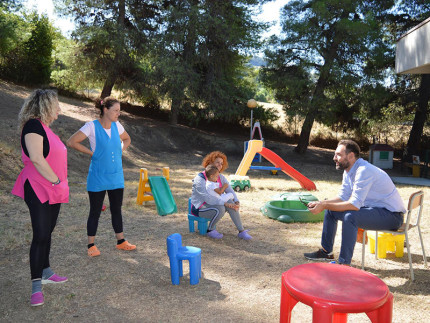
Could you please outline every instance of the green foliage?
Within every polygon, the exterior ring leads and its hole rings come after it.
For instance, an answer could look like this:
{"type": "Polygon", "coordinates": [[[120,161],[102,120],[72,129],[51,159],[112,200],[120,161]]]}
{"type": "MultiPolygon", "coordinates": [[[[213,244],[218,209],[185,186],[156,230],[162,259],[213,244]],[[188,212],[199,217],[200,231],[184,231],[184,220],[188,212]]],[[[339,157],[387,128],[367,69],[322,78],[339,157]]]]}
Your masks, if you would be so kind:
{"type": "Polygon", "coordinates": [[[18,52],[22,50],[21,48],[23,43],[29,37],[30,33],[30,26],[22,17],[15,13],[9,10],[5,3],[0,6],[0,70],[2,75],[6,74],[9,59],[17,55],[18,52]]]}
{"type": "MultiPolygon", "coordinates": [[[[259,86],[253,97],[258,101],[263,102],[275,103],[275,100],[273,96],[272,91],[263,86],[259,86]]],[[[258,84],[261,85],[261,83],[258,84]]]]}
{"type": "Polygon", "coordinates": [[[12,12],[20,10],[22,7],[22,1],[20,0],[0,0],[0,10],[4,10],[10,12],[12,12]]]}
{"type": "Polygon", "coordinates": [[[230,122],[237,119],[241,112],[241,108],[252,93],[249,87],[249,83],[244,79],[246,72],[243,67],[246,59],[241,52],[259,46],[258,34],[266,25],[251,20],[252,9],[261,1],[197,1],[190,1],[169,1],[163,12],[163,20],[162,33],[157,41],[156,68],[161,85],[159,89],[160,93],[170,99],[172,103],[172,115],[171,122],[175,124],[180,116],[197,123],[203,119],[214,119],[230,122]]]}
{"type": "MultiPolygon", "coordinates": [[[[279,119],[279,116],[275,108],[264,108],[260,106],[257,106],[259,107],[253,109],[253,115],[254,121],[258,120],[261,124],[263,126],[268,126],[272,124],[275,121],[279,119]]],[[[245,115],[248,113],[249,115],[249,108],[245,108],[248,110],[242,112],[243,114],[241,115],[245,115]]]]}
{"type": "Polygon", "coordinates": [[[250,92],[245,94],[250,98],[253,98],[258,101],[263,102],[275,102],[275,100],[272,91],[266,87],[261,81],[260,72],[260,67],[251,66],[246,63],[243,67],[243,74],[244,72],[243,81],[250,92]]]}
{"type": "MultiPolygon", "coordinates": [[[[263,68],[260,73],[263,84],[268,88],[273,89],[275,99],[281,104],[283,104],[286,114],[291,117],[296,115],[305,116],[308,110],[307,105],[308,107],[309,102],[306,98],[310,97],[313,89],[312,84],[312,76],[304,69],[300,66],[293,66],[283,66],[279,68],[263,68]]],[[[270,60],[273,56],[269,53],[267,53],[270,60]]]]}
{"type": "Polygon", "coordinates": [[[64,1],[56,1],[56,8],[65,15],[73,17],[78,26],[72,36],[81,47],[83,56],[93,71],[95,78],[101,82],[105,82],[103,93],[109,95],[114,85],[121,87],[131,87],[139,94],[145,86],[146,75],[147,69],[142,69],[142,62],[150,52],[152,35],[156,30],[159,22],[158,13],[160,1],[146,1],[122,0],[114,2],[107,0],[92,1],[80,0],[68,0],[64,1]]]}
{"type": "Polygon", "coordinates": [[[55,48],[53,55],[54,63],[51,75],[52,82],[61,90],[71,93],[83,93],[89,96],[96,88],[100,88],[102,84],[93,69],[90,63],[82,53],[82,48],[76,41],[63,37],[59,37],[54,40],[55,48]]]}
{"type": "Polygon", "coordinates": [[[4,7],[0,6],[0,62],[11,52],[16,48],[17,44],[22,41],[22,36],[26,34],[26,32],[22,33],[25,29],[23,19],[16,14],[11,12],[7,11],[4,7]]]}
{"type": "Polygon", "coordinates": [[[391,133],[393,133],[393,130],[398,130],[405,121],[403,107],[396,104],[390,104],[380,109],[378,116],[371,119],[366,119],[367,122],[363,125],[363,129],[367,135],[369,135],[374,138],[378,138],[378,141],[382,141],[381,138],[389,138],[391,133]]]}
{"type": "Polygon", "coordinates": [[[53,47],[54,29],[46,16],[39,16],[34,13],[27,15],[20,15],[0,9],[0,32],[1,36],[0,47],[0,74],[4,77],[17,82],[21,82],[29,84],[49,84],[52,61],[51,55],[53,47]]]}
{"type": "Polygon", "coordinates": [[[52,25],[51,25],[47,16],[43,15],[41,17],[34,15],[32,19],[32,23],[33,27],[30,38],[24,43],[23,59],[22,66],[23,73],[22,80],[24,83],[35,84],[48,84],[50,80],[52,62],[52,55],[54,31],[52,25]]]}
{"type": "Polygon", "coordinates": [[[279,38],[273,37],[266,51],[267,67],[263,69],[263,82],[274,90],[276,99],[284,104],[285,108],[291,115],[298,114],[306,117],[299,142],[298,151],[304,152],[309,142],[309,137],[314,119],[329,125],[340,122],[350,125],[357,116],[357,92],[364,84],[377,84],[383,82],[384,70],[393,56],[390,45],[384,36],[382,22],[385,15],[394,3],[390,0],[379,1],[351,0],[344,1],[330,0],[311,0],[307,1],[291,1],[283,8],[281,20],[283,35],[279,38]]]}

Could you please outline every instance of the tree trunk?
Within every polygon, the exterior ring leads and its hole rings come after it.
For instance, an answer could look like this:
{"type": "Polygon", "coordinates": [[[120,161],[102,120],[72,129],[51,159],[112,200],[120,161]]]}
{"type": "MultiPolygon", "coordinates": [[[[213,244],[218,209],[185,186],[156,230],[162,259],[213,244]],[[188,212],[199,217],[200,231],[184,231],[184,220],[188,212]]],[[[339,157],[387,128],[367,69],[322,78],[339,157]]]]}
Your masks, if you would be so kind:
{"type": "Polygon", "coordinates": [[[427,119],[428,108],[428,104],[430,99],[430,74],[421,74],[421,82],[419,90],[419,98],[417,107],[414,118],[413,124],[407,145],[407,160],[413,155],[419,155],[420,151],[421,137],[422,137],[424,125],[427,119]]]}
{"type": "Polygon", "coordinates": [[[324,98],[324,90],[329,78],[331,66],[335,57],[331,57],[331,59],[327,59],[324,65],[321,70],[321,73],[319,78],[310,103],[310,107],[302,127],[300,135],[298,144],[295,148],[294,151],[300,154],[305,153],[309,144],[309,141],[311,132],[315,118],[318,112],[318,108],[324,98]]]}
{"type": "MultiPolygon", "coordinates": [[[[180,63],[186,66],[191,66],[194,64],[195,54],[197,40],[196,31],[196,27],[190,24],[194,23],[195,15],[190,11],[189,21],[186,27],[185,35],[183,40],[183,44],[184,48],[182,54],[180,54],[180,63]]],[[[182,103],[185,97],[184,91],[186,84],[182,83],[184,82],[176,79],[175,85],[170,97],[171,97],[172,101],[171,105],[170,124],[175,125],[179,122],[178,121],[179,113],[182,107],[182,103]]],[[[199,2],[198,0],[193,0],[189,2],[190,8],[193,8],[197,6],[199,2]]]]}
{"type": "Polygon", "coordinates": [[[178,117],[181,104],[181,102],[182,100],[177,97],[176,97],[172,99],[171,110],[170,120],[170,124],[175,125],[178,123],[178,117]]]}
{"type": "Polygon", "coordinates": [[[315,118],[314,113],[315,112],[317,112],[313,110],[308,112],[305,118],[301,131],[298,144],[294,149],[294,151],[300,154],[301,154],[305,153],[309,144],[310,135],[315,118]]]}
{"type": "MultiPolygon", "coordinates": [[[[125,5],[125,0],[120,0],[118,4],[118,12],[119,10],[118,19],[118,27],[122,30],[124,29],[125,13],[126,12],[125,5]]],[[[122,32],[121,35],[124,35],[122,32]]]]}
{"type": "MultiPolygon", "coordinates": [[[[324,64],[321,69],[319,78],[310,103],[310,107],[305,119],[300,135],[299,142],[294,151],[301,154],[305,153],[309,144],[310,135],[315,118],[316,117],[320,106],[325,97],[324,94],[324,90],[330,77],[330,71],[335,59],[338,55],[339,46],[343,39],[342,33],[338,34],[336,32],[336,28],[334,28],[331,43],[327,45],[328,49],[324,55],[324,64]]],[[[350,10],[346,10],[341,14],[343,19],[347,18],[350,13],[350,10]]]]}
{"type": "Polygon", "coordinates": [[[102,100],[103,99],[108,96],[110,96],[114,85],[116,81],[117,77],[113,75],[109,75],[105,81],[102,91],[101,96],[102,100]]]}
{"type": "Polygon", "coordinates": [[[112,90],[118,77],[118,68],[123,60],[124,60],[123,55],[124,55],[123,48],[125,48],[124,41],[124,34],[125,34],[124,30],[125,8],[125,0],[120,0],[118,4],[118,9],[119,13],[117,23],[117,34],[116,36],[120,46],[117,46],[115,56],[113,62],[112,67],[115,67],[109,72],[107,79],[106,79],[102,90],[101,97],[102,99],[106,97],[111,95],[112,90]]]}

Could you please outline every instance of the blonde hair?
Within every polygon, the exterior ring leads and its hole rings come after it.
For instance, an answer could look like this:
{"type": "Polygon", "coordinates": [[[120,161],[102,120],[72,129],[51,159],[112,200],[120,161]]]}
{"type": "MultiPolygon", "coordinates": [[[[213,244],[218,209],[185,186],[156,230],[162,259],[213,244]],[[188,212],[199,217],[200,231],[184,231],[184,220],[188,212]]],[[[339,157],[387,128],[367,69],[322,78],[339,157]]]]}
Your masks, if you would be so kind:
{"type": "Polygon", "coordinates": [[[18,120],[18,130],[21,131],[26,122],[31,119],[40,119],[45,125],[49,125],[54,119],[54,117],[57,112],[58,96],[55,90],[46,90],[38,89],[33,92],[30,95],[25,101],[19,113],[18,120]]]}
{"type": "Polygon", "coordinates": [[[213,164],[216,159],[219,158],[223,159],[223,166],[219,173],[221,173],[226,169],[228,168],[228,163],[227,158],[225,154],[219,151],[214,151],[205,156],[202,162],[202,165],[205,169],[209,164],[213,164]]]}

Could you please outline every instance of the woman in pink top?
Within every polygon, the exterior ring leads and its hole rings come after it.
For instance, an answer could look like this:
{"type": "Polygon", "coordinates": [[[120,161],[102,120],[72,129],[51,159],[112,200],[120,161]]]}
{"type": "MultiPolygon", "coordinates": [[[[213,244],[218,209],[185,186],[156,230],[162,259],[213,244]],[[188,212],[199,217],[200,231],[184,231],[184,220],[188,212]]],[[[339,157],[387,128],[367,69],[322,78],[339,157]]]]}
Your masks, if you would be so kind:
{"type": "Polygon", "coordinates": [[[30,250],[30,264],[32,284],[31,307],[44,304],[44,298],[42,292],[42,284],[53,283],[62,283],[67,281],[67,277],[61,277],[55,274],[50,267],[49,260],[51,241],[51,235],[55,227],[60,209],[61,203],[68,203],[69,191],[67,176],[67,151],[65,146],[57,135],[53,133],[49,126],[57,119],[60,112],[60,108],[56,91],[51,90],[36,90],[26,99],[20,111],[18,121],[21,134],[22,159],[24,166],[11,193],[24,199],[29,209],[33,231],[33,237],[30,250]]]}

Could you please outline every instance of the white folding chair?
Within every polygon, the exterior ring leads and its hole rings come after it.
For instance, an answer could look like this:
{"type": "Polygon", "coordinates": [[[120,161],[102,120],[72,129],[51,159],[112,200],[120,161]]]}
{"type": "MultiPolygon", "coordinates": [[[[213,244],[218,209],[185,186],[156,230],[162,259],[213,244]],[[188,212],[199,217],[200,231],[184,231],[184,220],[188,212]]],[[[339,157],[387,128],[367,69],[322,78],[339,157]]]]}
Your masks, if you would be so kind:
{"type": "MultiPolygon", "coordinates": [[[[422,217],[424,195],[424,191],[419,191],[414,193],[410,196],[408,205],[406,221],[397,231],[384,230],[380,230],[375,232],[375,256],[378,260],[378,232],[389,233],[396,235],[404,234],[407,250],[410,269],[411,278],[412,282],[414,279],[414,275],[411,256],[409,240],[408,235],[408,231],[414,228],[417,228],[419,234],[423,255],[424,263],[427,268],[427,262],[420,225],[421,215],[422,217]]],[[[364,230],[363,236],[362,257],[362,268],[364,271],[365,255],[365,241],[368,230],[364,230]]]]}

